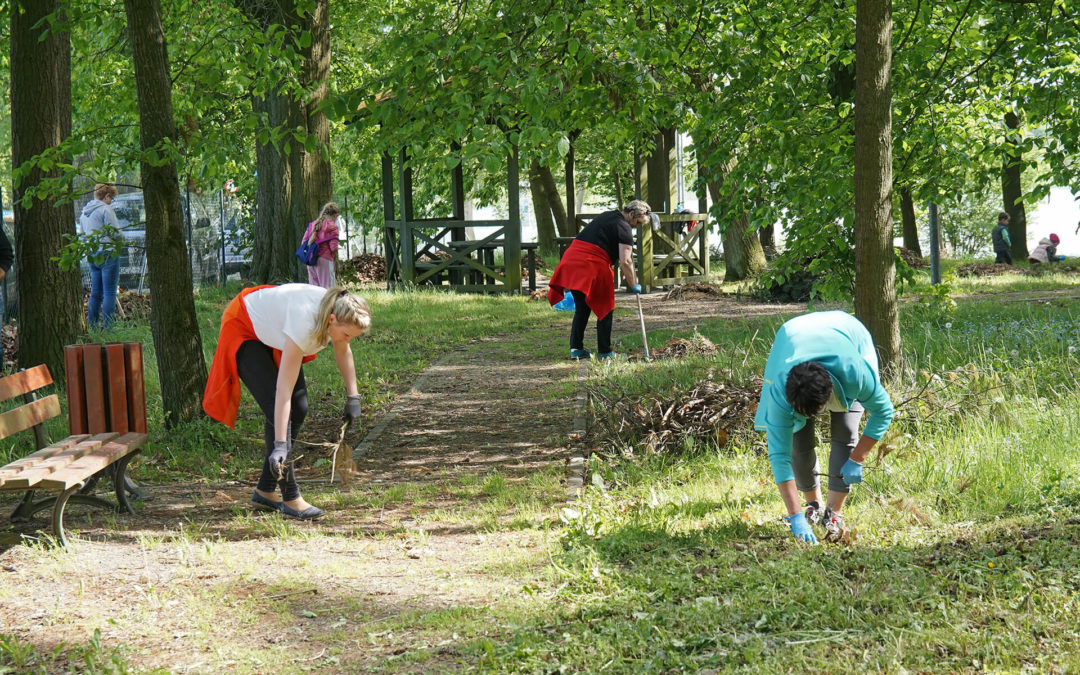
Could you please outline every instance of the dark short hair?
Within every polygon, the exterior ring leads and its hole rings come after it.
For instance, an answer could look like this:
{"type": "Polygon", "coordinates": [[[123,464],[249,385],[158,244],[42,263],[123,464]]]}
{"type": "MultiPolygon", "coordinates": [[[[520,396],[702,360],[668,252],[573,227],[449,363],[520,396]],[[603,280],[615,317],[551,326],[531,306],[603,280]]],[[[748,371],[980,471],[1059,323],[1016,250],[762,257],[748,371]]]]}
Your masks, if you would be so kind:
{"type": "Polygon", "coordinates": [[[785,396],[795,411],[808,417],[817,414],[828,401],[833,390],[831,377],[826,369],[819,363],[812,361],[807,361],[794,366],[789,372],[785,387],[785,396]]]}
{"type": "Polygon", "coordinates": [[[999,221],[1003,220],[1008,221],[1011,219],[1010,215],[1006,212],[1000,212],[998,216],[999,221]]]}

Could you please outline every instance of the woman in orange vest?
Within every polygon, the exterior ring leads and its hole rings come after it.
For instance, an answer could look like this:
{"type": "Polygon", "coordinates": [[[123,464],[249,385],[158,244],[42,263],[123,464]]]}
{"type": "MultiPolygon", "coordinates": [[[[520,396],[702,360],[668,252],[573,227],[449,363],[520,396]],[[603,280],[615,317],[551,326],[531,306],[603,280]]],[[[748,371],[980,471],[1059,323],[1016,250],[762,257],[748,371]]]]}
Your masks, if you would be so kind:
{"type": "Polygon", "coordinates": [[[204,395],[203,407],[209,416],[234,428],[240,399],[240,381],[244,382],[266,417],[264,431],[266,454],[261,475],[251,501],[259,507],[276,510],[292,518],[311,519],[323,515],[323,511],[309,504],[301,497],[289,453],[308,410],[308,400],[302,364],[315,358],[317,352],[332,343],[336,362],[346,387],[345,420],[352,421],[361,415],[361,402],[356,382],[355,365],[350,345],[352,339],[366,333],[371,325],[370,311],[366,301],[340,287],[325,289],[307,284],[287,284],[279,286],[260,286],[243,290],[228,306],[222,317],[221,330],[204,395]]]}

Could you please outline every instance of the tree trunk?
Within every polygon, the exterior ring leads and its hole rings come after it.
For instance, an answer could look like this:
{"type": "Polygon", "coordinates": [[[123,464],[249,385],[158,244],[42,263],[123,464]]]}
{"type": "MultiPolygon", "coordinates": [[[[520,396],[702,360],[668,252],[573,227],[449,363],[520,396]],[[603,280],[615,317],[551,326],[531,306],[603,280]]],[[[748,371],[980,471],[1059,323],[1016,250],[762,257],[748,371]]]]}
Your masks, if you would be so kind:
{"type": "Polygon", "coordinates": [[[625,200],[621,178],[618,169],[613,164],[612,169],[612,176],[615,192],[617,208],[621,209],[626,204],[625,200]]]}
{"type": "Polygon", "coordinates": [[[280,85],[263,97],[253,99],[253,109],[266,117],[269,133],[278,128],[290,130],[278,142],[256,143],[256,153],[258,208],[256,215],[252,270],[252,278],[262,283],[295,281],[300,278],[302,265],[294,254],[307,223],[316,217],[323,204],[331,199],[332,191],[329,157],[329,123],[318,107],[327,99],[330,49],[328,0],[316,0],[313,13],[300,16],[294,0],[233,0],[233,4],[251,21],[264,29],[283,25],[294,39],[305,30],[311,32],[311,46],[300,50],[303,63],[298,74],[300,91],[286,90],[280,85]],[[315,138],[315,144],[310,152],[293,137],[293,130],[315,138]]]}
{"type": "Polygon", "coordinates": [[[1022,196],[1021,176],[1023,168],[1022,151],[1019,147],[1021,139],[1020,120],[1014,112],[1010,111],[1005,114],[1005,122],[1007,129],[1004,152],[1002,179],[1002,192],[1005,211],[1010,215],[1009,232],[1011,240],[1011,254],[1014,260],[1018,261],[1027,259],[1029,253],[1027,247],[1026,214],[1022,196]]]}
{"type": "Polygon", "coordinates": [[[758,230],[760,244],[767,260],[776,257],[775,230],[775,225],[770,225],[762,227],[758,230]]]}
{"type": "Polygon", "coordinates": [[[533,207],[536,220],[538,244],[541,253],[551,255],[557,251],[555,244],[555,228],[550,209],[549,202],[541,175],[540,164],[536,159],[532,159],[529,168],[529,177],[533,207]]]}
{"type": "Polygon", "coordinates": [[[882,373],[891,373],[899,363],[900,347],[893,247],[892,206],[891,75],[891,0],[856,0],[856,87],[854,179],[855,217],[854,221],[856,270],[855,289],[855,313],[868,329],[876,344],[882,373]]]}
{"type": "Polygon", "coordinates": [[[918,233],[915,213],[913,199],[910,189],[902,186],[901,191],[901,209],[902,223],[903,243],[904,247],[914,252],[920,257],[922,257],[921,247],[918,233]]]}
{"type": "Polygon", "coordinates": [[[207,375],[193,297],[191,272],[185,247],[184,226],[176,163],[170,152],[177,142],[171,95],[171,80],[159,0],[124,0],[132,49],[140,122],[140,134],[144,157],[140,167],[146,211],[146,253],[152,297],[150,322],[156,353],[166,427],[194,420],[202,415],[201,401],[207,375]]]}
{"type": "MultiPolygon", "coordinates": [[[[329,91],[328,82],[331,54],[328,0],[316,0],[312,14],[299,17],[294,33],[298,35],[306,29],[311,33],[311,46],[302,50],[304,61],[302,68],[301,90],[294,98],[299,124],[316,143],[310,152],[301,144],[297,145],[291,158],[294,162],[294,175],[301,178],[293,181],[293,241],[299,242],[307,223],[315,219],[324,204],[332,199],[331,169],[329,159],[329,123],[321,108],[327,99],[329,91]]],[[[297,275],[296,279],[306,278],[306,268],[296,257],[292,255],[292,262],[297,275]]]]}
{"type": "MultiPolygon", "coordinates": [[[[31,196],[26,204],[20,202],[44,181],[57,179],[63,174],[59,169],[44,171],[36,167],[14,184],[15,252],[20,281],[17,288],[20,320],[19,363],[23,368],[45,363],[55,378],[62,381],[64,369],[63,346],[74,341],[81,325],[82,296],[78,271],[63,272],[51,259],[65,242],[64,235],[75,235],[73,208],[70,201],[31,196]]],[[[59,0],[19,0],[10,8],[11,132],[12,167],[18,167],[40,153],[59,145],[71,135],[70,33],[55,29],[45,18],[61,8],[59,0]]]]}
{"type": "Polygon", "coordinates": [[[549,206],[559,232],[559,236],[572,237],[578,234],[574,231],[573,224],[568,222],[565,203],[562,201],[549,167],[539,165],[540,174],[549,206]]]}
{"type": "MultiPolygon", "coordinates": [[[[281,150],[286,146],[292,146],[292,137],[281,140],[281,146],[277,147],[271,142],[264,144],[256,141],[257,203],[251,276],[258,283],[277,283],[295,280],[294,252],[299,243],[299,236],[294,236],[292,223],[293,181],[292,166],[281,150]]],[[[260,117],[265,116],[270,129],[288,123],[290,110],[288,96],[275,92],[253,100],[253,108],[260,117]]]]}
{"type": "MultiPolygon", "coordinates": [[[[739,213],[725,226],[721,228],[723,232],[723,255],[725,263],[725,281],[739,281],[758,276],[767,267],[767,262],[760,238],[752,227],[747,213],[739,213]]],[[[735,165],[735,159],[730,159],[715,170],[699,164],[699,172],[703,172],[714,205],[729,201],[726,196],[733,192],[734,186],[726,184],[729,176],[735,165]]],[[[695,133],[695,146],[702,149],[705,156],[715,155],[715,142],[711,138],[707,140],[695,133]]]]}

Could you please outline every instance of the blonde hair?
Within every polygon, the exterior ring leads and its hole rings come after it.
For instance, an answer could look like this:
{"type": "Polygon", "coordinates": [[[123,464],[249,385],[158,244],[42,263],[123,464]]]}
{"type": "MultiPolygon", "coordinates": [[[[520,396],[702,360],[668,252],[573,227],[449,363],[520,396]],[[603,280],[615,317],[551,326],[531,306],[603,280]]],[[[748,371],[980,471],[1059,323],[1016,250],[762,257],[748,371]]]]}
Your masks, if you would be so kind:
{"type": "Polygon", "coordinates": [[[323,221],[328,218],[335,218],[340,215],[340,209],[333,201],[325,203],[315,220],[315,225],[313,229],[313,234],[318,234],[321,230],[323,221]]]}
{"type": "Polygon", "coordinates": [[[322,345],[329,341],[330,316],[334,315],[338,323],[342,323],[360,328],[363,334],[370,329],[371,319],[369,306],[364,299],[339,286],[334,286],[326,291],[320,303],[318,310],[316,324],[313,334],[316,343],[322,345]]]}
{"type": "Polygon", "coordinates": [[[110,183],[100,183],[95,186],[94,193],[95,199],[102,200],[106,197],[116,197],[118,193],[116,187],[110,183]]]}

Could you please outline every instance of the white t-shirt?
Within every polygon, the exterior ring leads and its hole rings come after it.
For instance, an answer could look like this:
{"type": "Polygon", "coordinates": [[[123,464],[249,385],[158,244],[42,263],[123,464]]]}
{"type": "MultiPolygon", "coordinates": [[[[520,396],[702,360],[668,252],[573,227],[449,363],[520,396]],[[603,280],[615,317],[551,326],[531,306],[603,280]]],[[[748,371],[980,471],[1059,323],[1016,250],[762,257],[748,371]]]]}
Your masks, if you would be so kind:
{"type": "Polygon", "coordinates": [[[310,284],[294,283],[254,291],[244,297],[244,302],[256,335],[262,343],[279,350],[285,349],[286,337],[299,346],[305,356],[313,355],[330,343],[316,344],[311,336],[316,324],[319,305],[326,292],[324,288],[310,284]]]}

